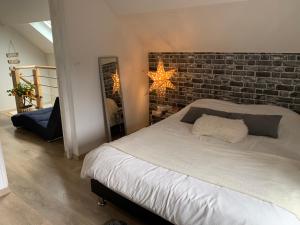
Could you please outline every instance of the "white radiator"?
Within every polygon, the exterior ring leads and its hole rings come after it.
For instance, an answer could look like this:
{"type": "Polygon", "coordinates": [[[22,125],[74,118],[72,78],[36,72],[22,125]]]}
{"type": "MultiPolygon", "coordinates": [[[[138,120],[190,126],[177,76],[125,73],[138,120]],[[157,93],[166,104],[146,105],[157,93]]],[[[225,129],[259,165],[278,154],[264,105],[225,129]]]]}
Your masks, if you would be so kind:
{"type": "Polygon", "coordinates": [[[4,161],[2,150],[1,143],[0,144],[0,197],[8,193],[9,191],[8,187],[8,183],[6,171],[4,161]]]}

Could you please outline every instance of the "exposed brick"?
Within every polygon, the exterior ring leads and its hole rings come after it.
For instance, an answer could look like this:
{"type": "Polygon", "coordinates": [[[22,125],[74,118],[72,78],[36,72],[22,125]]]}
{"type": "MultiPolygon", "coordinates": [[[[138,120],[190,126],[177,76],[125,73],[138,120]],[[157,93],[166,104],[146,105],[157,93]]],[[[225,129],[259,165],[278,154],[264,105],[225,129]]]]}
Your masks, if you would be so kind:
{"type": "Polygon", "coordinates": [[[248,64],[247,61],[243,60],[238,60],[233,62],[235,63],[233,64],[240,65],[247,65],[248,64]]]}
{"type": "Polygon", "coordinates": [[[280,78],[281,74],[282,73],[277,72],[273,72],[272,75],[273,78],[280,78]]]}
{"type": "Polygon", "coordinates": [[[248,71],[235,70],[237,71],[233,71],[232,75],[237,76],[242,76],[240,75],[245,76],[247,72],[248,71]]]}
{"type": "Polygon", "coordinates": [[[234,81],[230,82],[230,86],[234,86],[241,87],[243,86],[243,82],[239,82],[234,81]]]}
{"type": "Polygon", "coordinates": [[[207,84],[203,84],[202,87],[204,89],[213,89],[214,86],[212,85],[207,84]]]}
{"type": "Polygon", "coordinates": [[[281,60],[287,59],[287,56],[283,54],[279,54],[281,55],[271,55],[271,60],[275,60],[274,61],[278,60],[282,61],[281,60]]]}
{"type": "Polygon", "coordinates": [[[258,55],[254,54],[249,54],[251,55],[246,55],[245,58],[247,60],[260,60],[261,59],[261,55],[257,54],[258,55]]]}
{"type": "Polygon", "coordinates": [[[288,60],[296,60],[296,55],[289,55],[288,58],[288,60]]]}
{"type": "Polygon", "coordinates": [[[271,73],[269,72],[256,72],[256,77],[271,77],[271,73]]]}
{"type": "Polygon", "coordinates": [[[240,65],[238,66],[236,66],[235,69],[238,70],[244,70],[244,66],[240,65]]]}
{"type": "Polygon", "coordinates": [[[291,91],[295,90],[294,89],[294,86],[284,85],[277,85],[276,88],[276,90],[291,91]]]}
{"type": "Polygon", "coordinates": [[[300,61],[283,61],[283,65],[286,66],[291,67],[295,67],[300,66],[300,61]]]}
{"type": "MultiPolygon", "coordinates": [[[[177,88],[174,90],[168,90],[165,100],[166,104],[178,106],[184,106],[197,99],[202,98],[214,98],[232,101],[237,103],[256,104],[276,104],[280,106],[287,107],[296,111],[300,112],[300,54],[287,54],[249,53],[170,53],[149,53],[149,69],[155,72],[158,57],[161,57],[164,61],[166,71],[176,67],[178,71],[171,80],[177,88]]],[[[154,91],[150,96],[150,109],[154,109],[157,103],[157,97],[154,91]]],[[[152,84],[151,79],[148,84],[152,84]]]]}
{"type": "Polygon", "coordinates": [[[256,65],[261,65],[272,66],[273,65],[272,61],[256,61],[256,65]]]}
{"type": "Polygon", "coordinates": [[[263,90],[261,89],[256,89],[256,93],[259,94],[263,94],[263,90]]]}
{"type": "Polygon", "coordinates": [[[286,78],[295,79],[297,78],[297,73],[282,73],[281,76],[282,78],[286,78]]]}
{"type": "Polygon", "coordinates": [[[195,83],[201,83],[202,85],[203,81],[202,79],[192,79],[192,82],[195,83]]]}
{"type": "Polygon", "coordinates": [[[255,83],[244,83],[244,87],[253,88],[255,87],[255,83]]]}
{"type": "Polygon", "coordinates": [[[212,64],[225,64],[225,60],[221,60],[217,59],[219,60],[212,60],[212,64]]]}
{"type": "Polygon", "coordinates": [[[290,93],[289,91],[280,91],[279,94],[280,97],[289,97],[290,93]]]}
{"type": "Polygon", "coordinates": [[[262,54],[260,59],[263,60],[270,60],[271,56],[270,58],[270,55],[264,54],[262,54]]]}
{"type": "Polygon", "coordinates": [[[285,72],[294,72],[295,71],[295,67],[286,67],[285,70],[285,72]]]}
{"type": "Polygon", "coordinates": [[[213,73],[216,74],[225,74],[225,70],[213,70],[213,73]]]}
{"type": "Polygon", "coordinates": [[[241,90],[242,92],[251,93],[255,93],[255,89],[253,88],[242,88],[241,90]]]}
{"type": "Polygon", "coordinates": [[[273,61],[273,66],[282,66],[283,64],[283,62],[281,61],[273,61]]]}
{"type": "Polygon", "coordinates": [[[291,92],[291,97],[298,98],[300,98],[300,92],[293,92],[292,94],[291,92]]]}
{"type": "Polygon", "coordinates": [[[279,101],[277,102],[286,103],[292,103],[293,101],[293,99],[289,98],[284,98],[280,97],[276,99],[279,101]]]}
{"type": "Polygon", "coordinates": [[[230,86],[220,86],[221,91],[222,90],[231,91],[232,89],[232,87],[230,86]]]}
{"type": "Polygon", "coordinates": [[[267,95],[272,95],[277,96],[278,95],[278,91],[270,90],[264,90],[263,93],[267,95]]]}
{"type": "Polygon", "coordinates": [[[187,68],[181,67],[179,67],[178,70],[178,72],[187,72],[187,68]]]}

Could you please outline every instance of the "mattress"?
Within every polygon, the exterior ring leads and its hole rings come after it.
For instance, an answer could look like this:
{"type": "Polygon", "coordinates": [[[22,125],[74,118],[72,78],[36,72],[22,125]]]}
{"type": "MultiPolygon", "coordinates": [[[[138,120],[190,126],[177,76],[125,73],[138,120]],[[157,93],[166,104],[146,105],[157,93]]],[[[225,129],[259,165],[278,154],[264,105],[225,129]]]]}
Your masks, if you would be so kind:
{"type": "MultiPolygon", "coordinates": [[[[210,146],[219,149],[225,157],[229,151],[237,151],[260,155],[265,155],[287,160],[291,160],[296,163],[300,162],[299,142],[298,137],[300,124],[298,115],[286,109],[272,106],[237,106],[231,103],[214,100],[199,100],[188,106],[180,112],[157,124],[115,142],[101,146],[88,154],[85,159],[82,171],[82,177],[94,178],[109,188],[132,201],[157,214],[175,224],[182,225],[210,225],[214,224],[221,225],[241,225],[278,225],[287,225],[300,224],[295,214],[289,210],[277,204],[243,190],[249,188],[244,185],[239,189],[235,189],[230,186],[211,181],[211,177],[219,177],[224,171],[228,170],[233,178],[237,178],[240,172],[238,165],[242,166],[241,162],[227,167],[220,167],[219,173],[209,173],[214,170],[206,169],[215,162],[200,161],[203,169],[202,174],[211,176],[192,176],[184,167],[188,168],[195,160],[190,159],[190,164],[187,154],[177,155],[181,169],[173,167],[168,161],[168,157],[161,159],[161,155],[157,150],[164,146],[164,142],[173,143],[173,149],[183,144],[188,148],[197,145],[208,152],[210,146]],[[236,145],[231,145],[209,138],[204,138],[197,140],[191,134],[191,125],[180,122],[181,118],[191,106],[200,106],[220,110],[264,114],[280,114],[284,116],[280,126],[279,139],[273,139],[262,137],[248,136],[246,140],[236,145]],[[170,140],[159,140],[148,142],[147,137],[159,132],[169,134],[164,136],[170,140]],[[140,154],[141,148],[137,143],[148,143],[145,149],[149,154],[140,154]],[[236,170],[236,175],[231,173],[236,170]],[[125,149],[133,149],[132,152],[125,149]],[[228,167],[236,167],[235,170],[228,167]],[[207,150],[202,147],[207,146],[207,150]]],[[[258,190],[267,190],[266,195],[271,192],[273,187],[259,187],[258,190]]],[[[272,184],[274,179],[264,177],[266,184],[272,184]]],[[[256,188],[254,184],[250,178],[247,186],[256,188]]],[[[285,190],[281,190],[280,194],[290,198],[290,192],[285,195],[285,190]]],[[[299,207],[296,202],[294,207],[299,207]]]]}

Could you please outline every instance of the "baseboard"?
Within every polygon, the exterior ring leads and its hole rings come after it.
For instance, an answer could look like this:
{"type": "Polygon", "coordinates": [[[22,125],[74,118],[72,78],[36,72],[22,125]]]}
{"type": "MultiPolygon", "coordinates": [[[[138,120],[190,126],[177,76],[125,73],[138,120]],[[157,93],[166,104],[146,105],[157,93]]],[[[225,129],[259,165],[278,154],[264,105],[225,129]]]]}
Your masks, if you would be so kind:
{"type": "Polygon", "coordinates": [[[2,197],[10,193],[10,189],[8,188],[3,188],[5,189],[1,189],[0,192],[0,197],[2,197]]]}

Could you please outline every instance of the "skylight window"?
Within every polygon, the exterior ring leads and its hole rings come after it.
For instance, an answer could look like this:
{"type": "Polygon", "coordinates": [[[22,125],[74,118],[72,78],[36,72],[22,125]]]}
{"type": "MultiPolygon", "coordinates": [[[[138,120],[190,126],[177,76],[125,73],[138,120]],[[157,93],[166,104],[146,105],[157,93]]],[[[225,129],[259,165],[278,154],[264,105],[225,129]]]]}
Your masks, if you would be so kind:
{"type": "Polygon", "coordinates": [[[49,20],[47,21],[43,21],[51,30],[52,28],[51,21],[49,20]]]}
{"type": "Polygon", "coordinates": [[[44,37],[52,43],[53,43],[52,31],[51,22],[52,21],[43,21],[39,22],[34,22],[29,24],[36,30],[44,37]]]}

